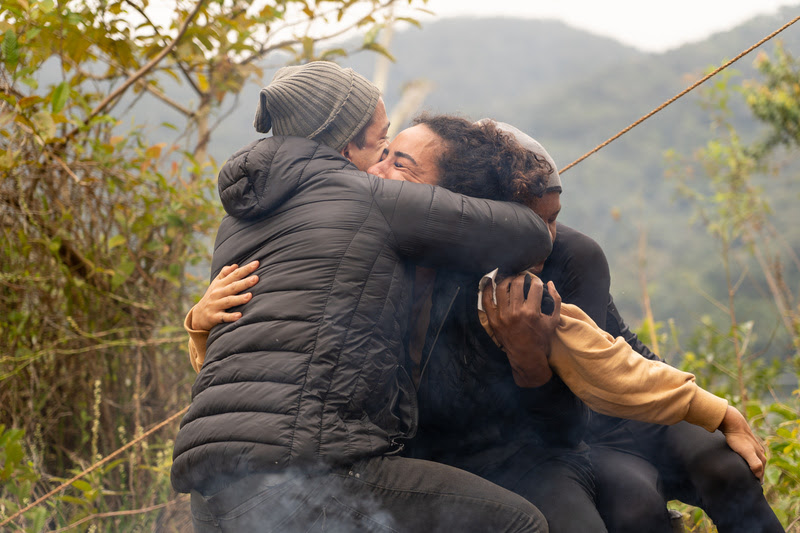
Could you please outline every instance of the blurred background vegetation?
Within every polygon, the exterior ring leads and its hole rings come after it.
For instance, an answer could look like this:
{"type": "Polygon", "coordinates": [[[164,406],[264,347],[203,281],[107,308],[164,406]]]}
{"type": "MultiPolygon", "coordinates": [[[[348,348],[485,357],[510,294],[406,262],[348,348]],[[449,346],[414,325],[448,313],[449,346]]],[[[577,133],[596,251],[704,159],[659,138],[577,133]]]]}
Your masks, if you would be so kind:
{"type": "MultiPolygon", "coordinates": [[[[377,79],[399,129],[416,109],[456,112],[475,119],[489,116],[515,124],[541,141],[562,167],[798,14],[794,7],[668,52],[652,55],[553,21],[452,19],[420,25],[414,20],[425,1],[270,0],[254,6],[241,0],[182,2],[176,10],[157,10],[145,0],[0,0],[0,393],[0,521],[188,404],[193,374],[186,357],[182,317],[205,287],[212,241],[221,213],[214,184],[218,164],[257,135],[251,126],[258,90],[282,64],[330,58],[377,79]]],[[[792,27],[735,66],[564,174],[563,221],[594,237],[605,249],[612,267],[612,292],[626,319],[671,363],[697,374],[699,382],[745,411],[771,453],[764,490],[788,530],[800,532],[800,301],[799,217],[800,63],[790,51],[800,49],[800,28],[792,27]]],[[[189,525],[185,499],[170,490],[172,425],[7,525],[11,531],[185,531],[189,525]]],[[[680,505],[693,532],[714,530],[700,511],[680,505]]]]}

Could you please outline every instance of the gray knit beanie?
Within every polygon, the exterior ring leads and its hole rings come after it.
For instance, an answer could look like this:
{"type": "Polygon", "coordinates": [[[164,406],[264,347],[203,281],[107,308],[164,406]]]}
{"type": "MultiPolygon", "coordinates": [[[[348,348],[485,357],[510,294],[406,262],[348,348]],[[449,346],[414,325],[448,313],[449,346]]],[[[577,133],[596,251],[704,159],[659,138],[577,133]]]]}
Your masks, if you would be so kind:
{"type": "Polygon", "coordinates": [[[317,61],[302,65],[280,68],[269,84],[261,90],[253,127],[259,132],[266,133],[271,129],[274,135],[304,137],[324,144],[340,152],[370,122],[381,94],[376,86],[350,68],[344,69],[333,62],[317,61]]]}
{"type": "Polygon", "coordinates": [[[553,170],[549,176],[545,190],[547,192],[556,191],[562,193],[562,186],[557,167],[554,160],[541,144],[534,139],[517,128],[507,123],[494,121],[493,119],[483,118],[478,123],[492,122],[498,130],[505,132],[520,144],[522,147],[547,160],[553,170]]]}

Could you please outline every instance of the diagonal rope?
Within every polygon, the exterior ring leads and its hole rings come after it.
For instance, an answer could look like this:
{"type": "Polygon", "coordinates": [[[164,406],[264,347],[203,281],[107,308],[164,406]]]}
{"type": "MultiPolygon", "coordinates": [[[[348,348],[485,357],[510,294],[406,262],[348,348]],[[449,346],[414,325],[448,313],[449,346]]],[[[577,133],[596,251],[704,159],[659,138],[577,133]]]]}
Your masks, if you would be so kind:
{"type": "Polygon", "coordinates": [[[688,87],[680,93],[673,97],[625,128],[618,133],[566,166],[559,170],[559,174],[563,174],[567,170],[606,146],[663,109],[688,93],[721,71],[737,61],[758,47],[774,37],[795,23],[800,19],[800,15],[769,35],[765,37],[729,61],[714,70],[688,87]]]}
{"type": "Polygon", "coordinates": [[[0,523],[0,528],[17,518],[29,510],[71,485],[71,484],[115,458],[133,446],[144,440],[165,426],[177,419],[188,411],[189,406],[186,407],[169,417],[127,444],[113,452],[101,460],[94,464],[28,505],[22,508],[0,523]]]}

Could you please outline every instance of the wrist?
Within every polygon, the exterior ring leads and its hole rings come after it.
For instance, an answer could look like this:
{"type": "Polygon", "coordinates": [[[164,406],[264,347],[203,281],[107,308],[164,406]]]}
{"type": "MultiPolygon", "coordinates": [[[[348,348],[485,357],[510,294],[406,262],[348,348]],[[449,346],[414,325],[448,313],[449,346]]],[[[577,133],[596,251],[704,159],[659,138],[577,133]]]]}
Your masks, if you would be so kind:
{"type": "Polygon", "coordinates": [[[522,373],[512,369],[514,380],[516,385],[521,388],[537,388],[543,386],[551,380],[553,375],[552,371],[549,366],[540,372],[531,373],[527,372],[522,373]]]}
{"type": "Polygon", "coordinates": [[[723,433],[727,433],[741,427],[743,425],[747,426],[747,423],[742,414],[735,407],[728,405],[726,412],[718,428],[723,433]]]}
{"type": "Polygon", "coordinates": [[[209,328],[203,326],[206,326],[198,322],[196,318],[196,306],[191,308],[187,315],[186,320],[186,324],[190,330],[197,331],[208,331],[209,328]]]}
{"type": "Polygon", "coordinates": [[[534,355],[529,352],[523,357],[518,357],[508,354],[512,369],[512,374],[516,385],[523,388],[530,388],[539,387],[551,380],[553,373],[551,368],[545,355],[541,353],[534,355]]]}

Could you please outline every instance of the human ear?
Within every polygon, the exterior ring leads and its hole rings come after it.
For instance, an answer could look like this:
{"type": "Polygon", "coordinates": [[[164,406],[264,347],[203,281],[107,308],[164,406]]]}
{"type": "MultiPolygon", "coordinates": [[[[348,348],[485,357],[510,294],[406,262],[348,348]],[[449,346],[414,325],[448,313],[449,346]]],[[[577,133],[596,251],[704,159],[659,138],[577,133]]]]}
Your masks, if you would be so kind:
{"type": "Polygon", "coordinates": [[[340,153],[347,159],[352,162],[352,160],[350,154],[351,144],[353,143],[348,143],[345,147],[340,153]]]}

